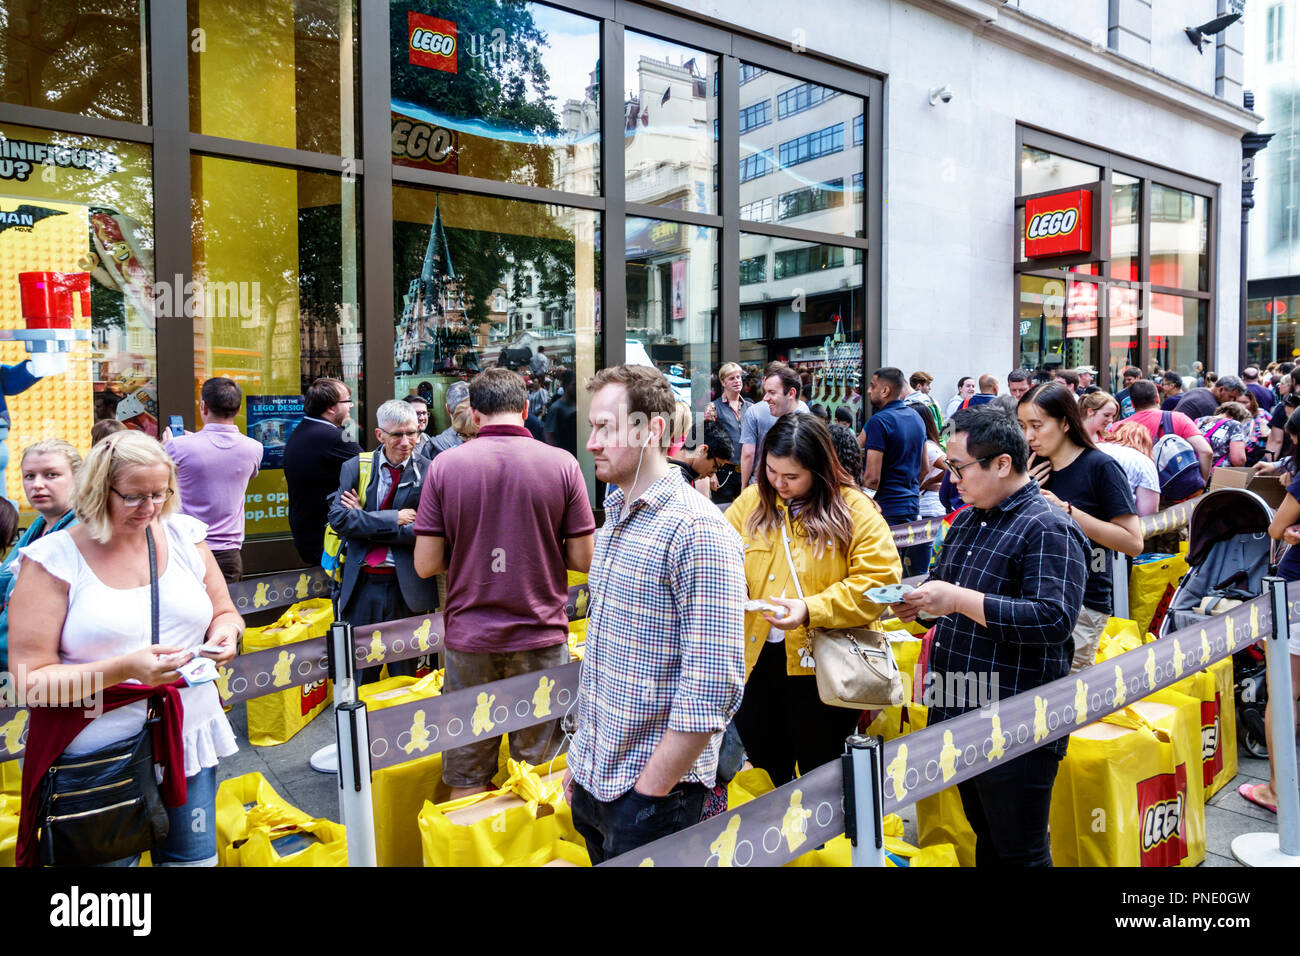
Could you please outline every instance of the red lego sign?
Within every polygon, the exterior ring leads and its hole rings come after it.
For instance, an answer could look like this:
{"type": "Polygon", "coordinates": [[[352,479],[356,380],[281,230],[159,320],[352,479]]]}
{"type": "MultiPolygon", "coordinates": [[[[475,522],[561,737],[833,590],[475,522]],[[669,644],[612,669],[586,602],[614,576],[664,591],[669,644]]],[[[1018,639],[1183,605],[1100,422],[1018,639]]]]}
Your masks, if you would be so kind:
{"type": "Polygon", "coordinates": [[[1092,252],[1092,191],[1088,189],[1077,189],[1065,192],[1029,199],[1025,203],[1025,254],[1028,259],[1092,252]]]}
{"type": "Polygon", "coordinates": [[[1207,789],[1211,786],[1216,775],[1223,769],[1223,755],[1221,741],[1221,694],[1216,691],[1214,702],[1201,701],[1201,730],[1203,773],[1204,784],[1207,789]]]}
{"type": "Polygon", "coordinates": [[[1140,849],[1140,866],[1145,867],[1176,867],[1188,854],[1184,816],[1187,797],[1186,764],[1179,764],[1173,773],[1156,775],[1137,784],[1140,849]]]}
{"type": "Polygon", "coordinates": [[[453,73],[457,73],[457,23],[413,12],[408,12],[408,60],[413,64],[453,73]]]}

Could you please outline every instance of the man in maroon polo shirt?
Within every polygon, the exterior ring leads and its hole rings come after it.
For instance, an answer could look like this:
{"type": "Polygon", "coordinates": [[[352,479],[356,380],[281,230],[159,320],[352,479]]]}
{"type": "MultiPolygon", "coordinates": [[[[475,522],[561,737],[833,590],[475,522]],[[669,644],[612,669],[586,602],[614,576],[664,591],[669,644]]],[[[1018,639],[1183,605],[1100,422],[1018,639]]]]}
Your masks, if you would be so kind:
{"type": "MultiPolygon", "coordinates": [[[[567,569],[586,572],[591,563],[595,525],[583,477],[573,455],[533,440],[525,425],[529,400],[522,377],[506,368],[481,371],[469,385],[470,406],[479,429],[476,438],[435,457],[426,476],[415,523],[415,568],[422,577],[448,572],[445,612],[445,693],[522,674],[568,663],[567,569]]],[[[497,769],[498,735],[444,753],[443,778],[455,798],[486,791],[497,769]]],[[[557,719],[509,734],[512,757],[538,766],[557,755],[561,738],[557,719]]]]}

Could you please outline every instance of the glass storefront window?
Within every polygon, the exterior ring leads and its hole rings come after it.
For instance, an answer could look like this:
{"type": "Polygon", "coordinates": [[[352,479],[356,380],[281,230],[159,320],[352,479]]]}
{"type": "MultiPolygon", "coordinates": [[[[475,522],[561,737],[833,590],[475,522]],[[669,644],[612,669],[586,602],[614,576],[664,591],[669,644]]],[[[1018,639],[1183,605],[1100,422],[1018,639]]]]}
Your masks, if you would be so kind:
{"type": "Polygon", "coordinates": [[[1092,183],[1101,179],[1101,170],[1098,166],[1077,161],[1064,156],[1028,146],[1022,146],[1020,195],[1030,195],[1092,183]]]}
{"type": "Polygon", "coordinates": [[[371,444],[357,429],[364,416],[360,387],[362,348],[358,304],[358,248],[355,184],[336,176],[195,155],[191,163],[194,218],[193,231],[195,395],[203,379],[216,376],[232,377],[244,391],[244,404],[235,423],[265,446],[261,469],[247,489],[246,526],[249,536],[284,534],[287,530],[287,491],[283,471],[283,445],[303,414],[302,394],[316,377],[340,378],[350,389],[355,403],[346,434],[364,446],[371,444]]]}
{"type": "Polygon", "coordinates": [[[1208,203],[1205,197],[1156,183],[1151,186],[1151,281],[1153,285],[1202,291],[1209,290],[1208,221],[1208,203]]]}
{"type": "Polygon", "coordinates": [[[847,407],[855,422],[861,422],[863,396],[861,392],[865,314],[862,259],[856,257],[857,250],[742,233],[740,239],[741,260],[768,263],[764,280],[741,285],[740,362],[746,371],[747,396],[761,400],[761,369],[768,361],[787,361],[800,373],[809,405],[821,404],[832,417],[837,407],[847,407]]]}
{"type": "Polygon", "coordinates": [[[1125,286],[1110,286],[1107,292],[1107,306],[1110,322],[1110,345],[1109,354],[1111,391],[1119,391],[1122,387],[1122,369],[1128,366],[1137,366],[1139,359],[1139,340],[1145,326],[1141,319],[1141,301],[1139,289],[1125,286]]]}
{"type": "Polygon", "coordinates": [[[103,0],[7,0],[0,8],[0,100],[7,103],[134,123],[149,123],[147,88],[145,78],[144,3],[103,0]]]}
{"type": "Polygon", "coordinates": [[[155,282],[151,151],[147,146],[5,124],[0,126],[0,287],[0,463],[8,498],[24,502],[16,452],[40,438],[62,437],[86,453],[94,420],[114,417],[149,434],[158,435],[155,331],[157,316],[183,300],[183,292],[155,282]]]}
{"type": "Polygon", "coordinates": [[[503,366],[518,370],[550,394],[542,421],[547,440],[578,456],[594,500],[595,488],[590,456],[580,451],[586,444],[588,396],[582,384],[595,373],[601,354],[597,314],[600,277],[597,212],[574,208],[401,187],[394,189],[395,391],[398,397],[417,392],[430,400],[431,434],[451,426],[445,407],[446,388],[486,367],[503,366]]]}
{"type": "Polygon", "coordinates": [[[354,10],[351,0],[188,0],[190,124],[192,132],[336,155],[356,156],[355,101],[356,97],[354,10]]]}
{"type": "Polygon", "coordinates": [[[741,89],[740,162],[741,219],[770,222],[839,235],[861,236],[863,227],[862,177],[864,152],[862,122],[865,111],[864,99],[778,73],[757,72],[741,89]],[[746,118],[763,104],[768,123],[747,123],[746,118]]]}
{"type": "Polygon", "coordinates": [[[1194,363],[1200,361],[1207,369],[1206,354],[1209,302],[1205,300],[1155,293],[1152,297],[1152,309],[1149,325],[1151,362],[1163,370],[1176,372],[1182,375],[1194,375],[1194,363]]]}
{"type": "MultiPolygon", "coordinates": [[[[711,54],[627,30],[624,56],[625,124],[626,200],[709,214],[717,213],[714,184],[717,149],[715,130],[717,100],[705,94],[716,77],[718,58],[711,54]]],[[[741,115],[756,126],[766,125],[758,112],[741,115]]]]}
{"type": "Polygon", "coordinates": [[[503,0],[391,0],[391,64],[392,161],[399,165],[591,195],[599,193],[600,115],[599,22],[540,4],[503,0]]]}
{"type": "Polygon", "coordinates": [[[1141,187],[1139,179],[1119,173],[1113,173],[1110,200],[1111,258],[1109,275],[1113,278],[1137,281],[1139,277],[1141,239],[1140,234],[1141,187]]]}
{"type": "Polygon", "coordinates": [[[1100,346],[1099,333],[1100,286],[1093,282],[1024,275],[1019,278],[1019,333],[1020,349],[1019,366],[1034,371],[1045,369],[1049,372],[1088,365],[1098,367],[1100,346]]]}
{"type": "Polygon", "coordinates": [[[667,376],[679,400],[688,402],[697,417],[711,398],[711,376],[718,362],[717,293],[710,280],[717,261],[718,233],[716,229],[666,221],[632,217],[626,220],[625,246],[627,263],[627,363],[655,365],[667,376]]]}
{"type": "Polygon", "coordinates": [[[1297,361],[1296,342],[1297,321],[1300,317],[1300,296],[1279,295],[1274,297],[1249,299],[1247,311],[1247,363],[1261,368],[1272,362],[1297,361]]]}

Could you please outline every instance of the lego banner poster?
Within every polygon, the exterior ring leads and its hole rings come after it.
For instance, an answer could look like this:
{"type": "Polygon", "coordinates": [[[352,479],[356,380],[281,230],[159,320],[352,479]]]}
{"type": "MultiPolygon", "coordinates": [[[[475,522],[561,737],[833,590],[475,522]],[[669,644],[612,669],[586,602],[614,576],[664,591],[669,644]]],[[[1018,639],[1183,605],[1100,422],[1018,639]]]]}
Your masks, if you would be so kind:
{"type": "Polygon", "coordinates": [[[260,469],[282,469],[284,465],[284,447],[290,435],[304,415],[303,395],[249,395],[246,400],[247,406],[247,434],[263,445],[263,456],[260,469]]]}
{"type": "Polygon", "coordinates": [[[24,506],[19,463],[21,449],[42,438],[63,437],[85,454],[89,449],[91,425],[97,418],[113,418],[154,436],[158,433],[155,363],[155,294],[152,227],[151,162],[149,146],[0,123],[0,469],[5,473],[5,496],[24,506]]]}
{"type": "Polygon", "coordinates": [[[22,448],[45,437],[65,437],[86,452],[94,416],[94,388],[89,338],[91,323],[90,291],[91,275],[84,269],[88,248],[89,216],[86,206],[0,196],[0,442],[0,461],[5,461],[5,495],[24,506],[18,457],[22,448]]]}

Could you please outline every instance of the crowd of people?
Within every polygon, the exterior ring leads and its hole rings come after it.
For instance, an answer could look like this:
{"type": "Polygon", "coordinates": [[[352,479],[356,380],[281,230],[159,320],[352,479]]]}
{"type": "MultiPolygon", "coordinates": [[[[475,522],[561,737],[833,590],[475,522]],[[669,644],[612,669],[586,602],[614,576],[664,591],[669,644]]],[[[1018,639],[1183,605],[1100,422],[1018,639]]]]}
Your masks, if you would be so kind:
{"type": "MultiPolygon", "coordinates": [[[[304,415],[283,449],[290,531],[303,563],[337,560],[336,616],[359,626],[443,610],[445,689],[449,693],[568,662],[567,571],[588,573],[589,603],[581,687],[570,713],[508,735],[512,757],[539,765],[568,747],[567,795],[593,863],[627,852],[725,809],[726,783],[747,760],[780,784],[835,758],[862,714],[822,702],[817,689],[812,630],[876,626],[885,614],[934,622],[934,674],[994,672],[1002,694],[1017,694],[1091,665],[1112,607],[1111,552],[1141,553],[1140,516],[1203,492],[1213,468],[1232,465],[1291,476],[1271,533],[1300,543],[1300,480],[1292,463],[1300,422],[1290,365],[1189,377],[1123,368],[1115,395],[1098,388],[1093,368],[1030,372],[963,377],[942,410],[929,373],[876,368],[865,393],[871,414],[809,406],[801,372],[775,361],[753,376],[731,361],[718,368],[715,393],[694,412],[652,366],[604,368],[586,383],[590,455],[604,492],[600,527],[576,458],[578,381],[546,361],[523,371],[492,367],[445,390],[446,429],[430,429],[430,397],[418,392],[380,404],[370,452],[345,436],[354,401],[342,380],[319,378],[304,391],[304,415]],[[890,527],[944,515],[942,542],[896,549],[890,527]],[[928,577],[892,607],[871,602],[868,590],[900,582],[906,573],[928,577]]],[[[63,758],[88,756],[141,730],[152,688],[177,684],[159,715],[180,745],[171,762],[172,828],[153,863],[215,864],[215,766],[236,744],[213,683],[181,683],[179,669],[197,657],[228,663],[244,630],[226,585],[241,578],[245,489],[261,465],[262,448],[235,426],[243,395],[231,379],[211,378],[200,389],[201,430],[157,441],[138,432],[101,430],[85,460],[69,442],[47,439],[22,452],[23,492],[38,515],[0,568],[0,666],[48,688],[46,701],[87,702],[97,674],[119,690],[100,717],[73,708],[33,708],[23,788],[63,758]]],[[[959,788],[980,864],[1051,865],[1046,816],[1065,739],[997,765],[959,788]]],[[[486,791],[497,765],[498,737],[447,751],[442,776],[455,797],[486,791]]],[[[944,699],[928,716],[932,724],[975,708],[978,701],[944,699]]],[[[18,860],[33,862],[39,823],[25,814],[18,860]]],[[[0,508],[0,544],[17,536],[17,513],[0,508]]],[[[1276,803],[1270,783],[1242,795],[1264,806],[1276,803]]],[[[1286,558],[1281,572],[1300,579],[1300,558],[1286,558]]],[[[388,664],[390,676],[415,672],[409,661],[388,664]]]]}

